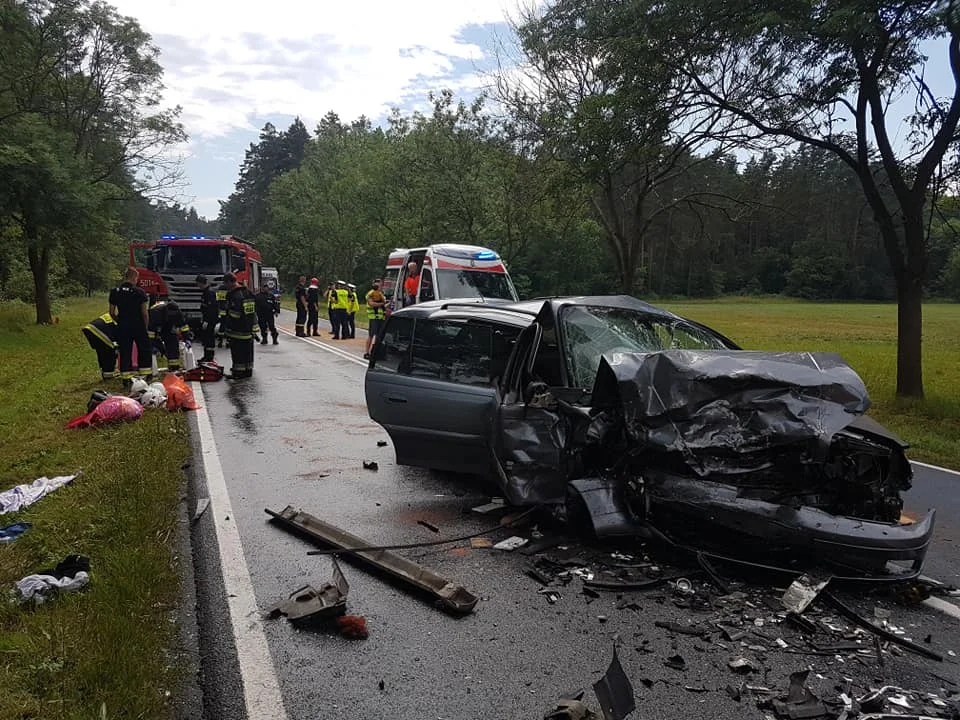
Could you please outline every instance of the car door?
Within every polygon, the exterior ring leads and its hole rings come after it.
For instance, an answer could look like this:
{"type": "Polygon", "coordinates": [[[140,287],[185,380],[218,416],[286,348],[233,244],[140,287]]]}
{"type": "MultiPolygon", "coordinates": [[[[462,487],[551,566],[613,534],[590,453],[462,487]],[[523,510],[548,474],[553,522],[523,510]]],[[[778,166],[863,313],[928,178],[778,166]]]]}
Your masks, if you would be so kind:
{"type": "Polygon", "coordinates": [[[553,368],[555,339],[537,322],[525,329],[518,337],[501,385],[501,399],[498,409],[494,446],[498,474],[505,496],[514,504],[562,502],[566,493],[568,439],[571,425],[569,419],[562,414],[550,389],[559,375],[559,368],[553,368]]]}
{"type": "Polygon", "coordinates": [[[486,473],[489,469],[491,430],[495,421],[497,394],[490,381],[491,328],[487,325],[419,317],[415,320],[401,315],[390,317],[364,381],[369,415],[387,430],[394,444],[398,463],[467,473],[486,473]]]}

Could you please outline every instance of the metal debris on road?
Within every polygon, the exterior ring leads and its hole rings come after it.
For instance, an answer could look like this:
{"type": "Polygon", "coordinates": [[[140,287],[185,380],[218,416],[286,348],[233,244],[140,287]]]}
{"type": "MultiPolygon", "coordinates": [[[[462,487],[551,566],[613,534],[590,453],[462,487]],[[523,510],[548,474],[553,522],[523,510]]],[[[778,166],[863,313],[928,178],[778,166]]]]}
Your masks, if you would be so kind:
{"type": "Polygon", "coordinates": [[[377,447],[386,447],[388,444],[388,442],[384,440],[380,440],[378,441],[377,442],[377,447]]]}
{"type": "Polygon", "coordinates": [[[434,598],[438,607],[453,614],[466,614],[472,612],[479,599],[461,586],[455,584],[417,563],[385,550],[356,550],[350,548],[361,548],[368,544],[362,539],[308,514],[289,506],[281,512],[265,511],[272,517],[271,521],[289,531],[304,535],[315,541],[336,547],[348,552],[350,557],[384,572],[393,578],[434,598]]]}
{"type": "Polygon", "coordinates": [[[378,463],[375,461],[363,461],[362,464],[363,469],[374,471],[378,471],[378,463]]]}
{"type": "Polygon", "coordinates": [[[341,615],[345,612],[349,586],[335,558],[332,558],[333,568],[333,581],[324,584],[319,590],[309,585],[304,586],[292,592],[287,600],[280,601],[267,610],[267,616],[272,619],[283,615],[294,625],[305,626],[341,615]]]}
{"type": "Polygon", "coordinates": [[[555,604],[558,600],[562,599],[562,596],[558,590],[550,588],[543,588],[538,591],[538,593],[545,596],[549,604],[555,604]]]}
{"type": "Polygon", "coordinates": [[[680,654],[676,654],[663,661],[664,666],[680,671],[686,671],[686,661],[680,654]]]}
{"type": "Polygon", "coordinates": [[[745,674],[755,672],[760,669],[753,662],[746,658],[741,657],[728,662],[728,667],[735,672],[745,674]]]}
{"type": "Polygon", "coordinates": [[[439,533],[440,531],[439,527],[427,521],[423,520],[418,520],[417,524],[426,528],[430,530],[435,533],[439,533]]]}

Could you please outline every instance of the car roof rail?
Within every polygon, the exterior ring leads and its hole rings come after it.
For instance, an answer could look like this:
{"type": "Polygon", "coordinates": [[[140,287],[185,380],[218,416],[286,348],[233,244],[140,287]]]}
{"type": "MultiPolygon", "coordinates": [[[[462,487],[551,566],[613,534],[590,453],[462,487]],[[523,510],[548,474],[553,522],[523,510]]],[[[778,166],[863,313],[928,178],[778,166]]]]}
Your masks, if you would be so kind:
{"type": "Polygon", "coordinates": [[[440,310],[446,310],[452,307],[482,307],[485,309],[527,315],[535,318],[539,313],[533,311],[512,307],[508,305],[497,305],[487,304],[481,297],[480,302],[447,302],[442,304],[440,310]]]}

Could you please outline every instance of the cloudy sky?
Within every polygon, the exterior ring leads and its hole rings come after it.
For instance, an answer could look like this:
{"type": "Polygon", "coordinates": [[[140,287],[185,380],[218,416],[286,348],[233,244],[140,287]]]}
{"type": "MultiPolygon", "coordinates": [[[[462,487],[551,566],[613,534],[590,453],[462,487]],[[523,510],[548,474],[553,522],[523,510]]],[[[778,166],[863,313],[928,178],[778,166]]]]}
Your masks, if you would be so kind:
{"type": "Polygon", "coordinates": [[[510,34],[505,19],[516,14],[517,0],[366,0],[362,3],[327,0],[274,0],[258,3],[223,0],[111,0],[121,13],[136,17],[160,49],[168,104],[183,106],[182,119],[191,139],[185,153],[188,185],[181,200],[211,218],[218,214],[217,201],[231,193],[246,148],[267,120],[283,130],[299,114],[310,131],[324,114],[332,109],[347,121],[364,114],[377,122],[394,106],[409,109],[422,104],[429,90],[448,88],[467,96],[483,82],[477,70],[490,69],[498,37],[510,34]]]}

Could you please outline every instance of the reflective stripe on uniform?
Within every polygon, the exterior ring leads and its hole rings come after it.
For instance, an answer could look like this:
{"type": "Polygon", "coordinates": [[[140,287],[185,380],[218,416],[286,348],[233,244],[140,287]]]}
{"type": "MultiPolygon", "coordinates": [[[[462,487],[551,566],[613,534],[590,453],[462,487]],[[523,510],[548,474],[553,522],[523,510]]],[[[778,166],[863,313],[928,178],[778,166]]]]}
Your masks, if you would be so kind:
{"type": "Polygon", "coordinates": [[[253,337],[251,333],[244,334],[227,330],[225,334],[227,338],[239,340],[252,340],[253,337]]]}
{"type": "Polygon", "coordinates": [[[88,324],[82,328],[83,331],[91,333],[108,346],[112,348],[114,347],[114,342],[101,331],[91,324],[88,324]]]}

